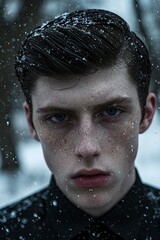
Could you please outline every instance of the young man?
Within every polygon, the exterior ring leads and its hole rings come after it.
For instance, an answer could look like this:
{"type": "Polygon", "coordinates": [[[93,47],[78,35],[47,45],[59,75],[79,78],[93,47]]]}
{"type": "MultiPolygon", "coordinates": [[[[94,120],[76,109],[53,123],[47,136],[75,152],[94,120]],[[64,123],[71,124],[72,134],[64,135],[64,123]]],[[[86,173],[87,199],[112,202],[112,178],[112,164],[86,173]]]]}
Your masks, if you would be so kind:
{"type": "Polygon", "coordinates": [[[46,163],[53,174],[49,187],[1,211],[1,239],[11,240],[24,239],[111,239],[140,240],[149,239],[156,240],[160,239],[160,214],[159,207],[160,191],[142,184],[134,165],[138,147],[138,134],[146,131],[152,122],[156,104],[155,95],[149,91],[151,72],[150,63],[147,50],[143,43],[129,28],[126,22],[115,14],[108,11],[93,10],[84,10],[62,15],[34,30],[26,39],[16,59],[16,72],[26,98],[24,105],[26,116],[32,136],[41,143],[46,163]]]}

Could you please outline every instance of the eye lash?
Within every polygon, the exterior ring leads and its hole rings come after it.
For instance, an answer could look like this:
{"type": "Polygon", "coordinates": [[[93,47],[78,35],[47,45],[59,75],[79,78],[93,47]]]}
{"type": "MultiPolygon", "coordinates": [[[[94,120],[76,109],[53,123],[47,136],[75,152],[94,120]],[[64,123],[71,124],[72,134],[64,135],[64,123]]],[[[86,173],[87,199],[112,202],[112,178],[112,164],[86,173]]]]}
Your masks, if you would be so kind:
{"type": "Polygon", "coordinates": [[[114,108],[121,111],[124,111],[122,107],[118,106],[108,106],[100,110],[98,114],[102,114],[104,111],[114,108]]]}
{"type": "Polygon", "coordinates": [[[102,110],[95,114],[95,117],[98,118],[104,118],[102,117],[106,118],[110,118],[114,119],[114,118],[118,117],[125,111],[123,107],[117,106],[108,106],[102,109],[102,110]],[[118,112],[114,114],[109,114],[109,113],[105,115],[105,110],[107,113],[107,110],[113,109],[112,108],[116,110],[118,112]]]}

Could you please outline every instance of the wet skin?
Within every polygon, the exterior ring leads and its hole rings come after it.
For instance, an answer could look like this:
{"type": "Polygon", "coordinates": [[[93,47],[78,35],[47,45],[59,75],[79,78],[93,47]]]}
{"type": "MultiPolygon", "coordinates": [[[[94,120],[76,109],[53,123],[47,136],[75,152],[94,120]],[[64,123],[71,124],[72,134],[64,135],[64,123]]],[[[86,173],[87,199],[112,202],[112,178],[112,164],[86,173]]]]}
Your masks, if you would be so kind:
{"type": "Polygon", "coordinates": [[[87,213],[94,216],[98,216],[102,215],[111,209],[129,190],[134,183],[135,177],[134,161],[136,157],[138,146],[138,137],[139,133],[143,133],[150,125],[155,109],[155,98],[154,94],[150,93],[147,98],[147,104],[145,116],[142,120],[141,110],[136,86],[125,68],[110,68],[85,76],[78,78],[76,77],[66,81],[43,76],[38,79],[32,93],[33,114],[32,117],[34,128],[30,117],[28,104],[24,102],[24,106],[31,133],[36,140],[40,141],[46,162],[51,171],[54,175],[57,185],[70,201],[87,213]]]}

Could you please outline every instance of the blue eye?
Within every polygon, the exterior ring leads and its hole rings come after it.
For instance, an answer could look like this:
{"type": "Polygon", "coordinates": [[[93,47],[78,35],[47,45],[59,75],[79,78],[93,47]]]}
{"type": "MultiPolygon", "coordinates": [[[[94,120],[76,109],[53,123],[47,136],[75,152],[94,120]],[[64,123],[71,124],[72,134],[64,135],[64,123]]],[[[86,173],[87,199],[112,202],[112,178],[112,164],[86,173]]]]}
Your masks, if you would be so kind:
{"type": "Polygon", "coordinates": [[[64,113],[57,113],[53,115],[50,119],[52,122],[56,123],[60,123],[66,120],[68,120],[67,115],[64,113]]]}
{"type": "Polygon", "coordinates": [[[101,114],[104,116],[114,116],[118,115],[121,111],[122,110],[115,108],[117,107],[112,107],[107,109],[101,114]]]}

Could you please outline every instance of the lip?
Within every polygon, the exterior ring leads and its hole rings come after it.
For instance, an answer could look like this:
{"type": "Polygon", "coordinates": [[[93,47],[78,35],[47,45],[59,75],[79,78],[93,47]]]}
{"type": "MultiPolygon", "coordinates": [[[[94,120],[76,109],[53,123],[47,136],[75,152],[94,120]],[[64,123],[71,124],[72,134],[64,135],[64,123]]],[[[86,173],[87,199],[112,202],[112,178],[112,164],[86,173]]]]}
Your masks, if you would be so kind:
{"type": "Polygon", "coordinates": [[[75,173],[72,177],[72,179],[75,184],[80,187],[84,187],[89,188],[100,187],[106,184],[108,184],[107,183],[109,179],[112,174],[109,172],[104,171],[99,169],[83,169],[75,173]]]}

